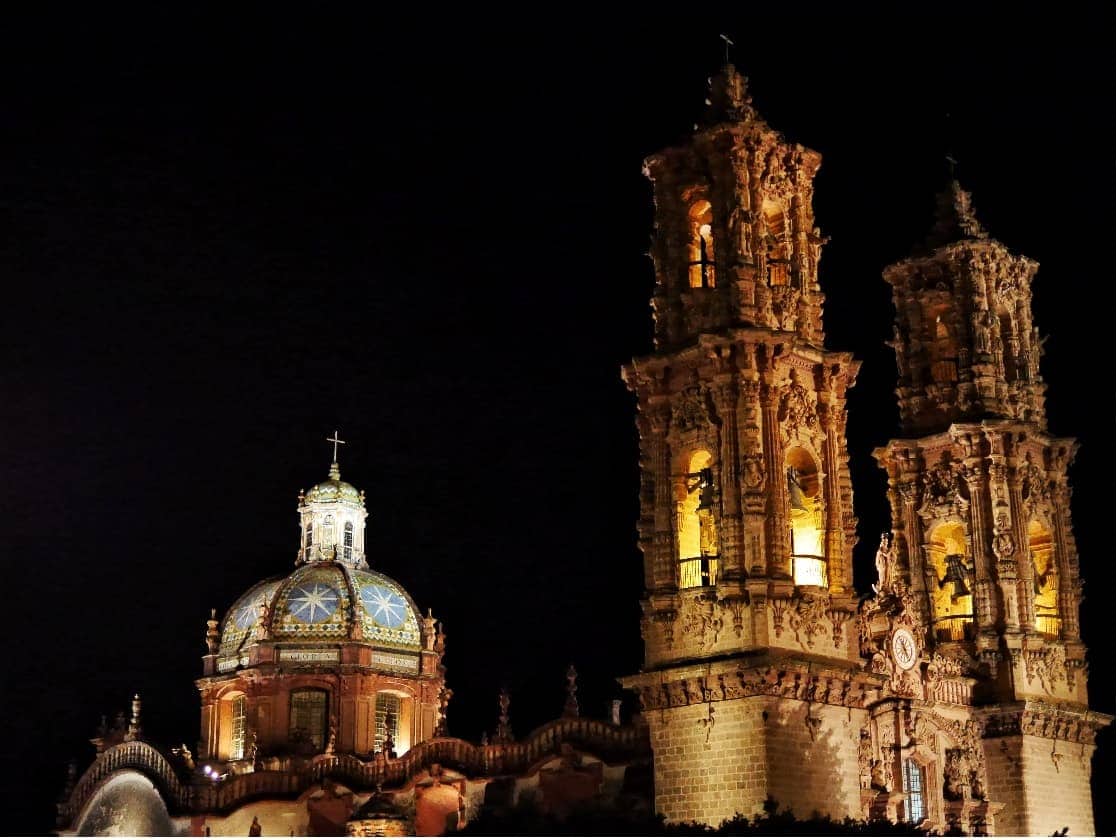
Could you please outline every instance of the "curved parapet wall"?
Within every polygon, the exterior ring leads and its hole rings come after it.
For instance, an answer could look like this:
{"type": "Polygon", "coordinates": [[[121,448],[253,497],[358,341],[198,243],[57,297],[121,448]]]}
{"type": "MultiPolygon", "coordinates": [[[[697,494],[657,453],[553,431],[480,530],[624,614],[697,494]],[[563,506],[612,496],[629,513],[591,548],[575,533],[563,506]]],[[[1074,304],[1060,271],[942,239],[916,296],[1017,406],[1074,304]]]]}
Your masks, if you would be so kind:
{"type": "Polygon", "coordinates": [[[165,756],[152,746],[140,740],[121,744],[102,752],[77,782],[72,792],[59,806],[59,827],[70,828],[104,780],[123,769],[134,770],[149,778],[164,798],[171,815],[226,813],[253,799],[296,797],[312,785],[329,779],[359,790],[390,789],[404,786],[435,764],[453,769],[471,778],[526,774],[545,759],[559,754],[564,743],[613,764],[646,760],[651,753],[645,728],[615,726],[601,721],[575,718],[556,720],[537,729],[520,741],[479,746],[456,738],[435,738],[424,742],[398,758],[385,758],[382,753],[365,762],[351,755],[321,755],[299,770],[267,770],[227,777],[219,782],[185,783],[165,756]]]}
{"type": "Polygon", "coordinates": [[[129,741],[109,748],[102,752],[80,778],[70,793],[58,806],[58,822],[61,827],[70,826],[107,779],[123,770],[137,771],[151,781],[164,799],[169,811],[189,810],[191,798],[191,788],[182,782],[174,768],[159,750],[144,741],[129,741]]]}

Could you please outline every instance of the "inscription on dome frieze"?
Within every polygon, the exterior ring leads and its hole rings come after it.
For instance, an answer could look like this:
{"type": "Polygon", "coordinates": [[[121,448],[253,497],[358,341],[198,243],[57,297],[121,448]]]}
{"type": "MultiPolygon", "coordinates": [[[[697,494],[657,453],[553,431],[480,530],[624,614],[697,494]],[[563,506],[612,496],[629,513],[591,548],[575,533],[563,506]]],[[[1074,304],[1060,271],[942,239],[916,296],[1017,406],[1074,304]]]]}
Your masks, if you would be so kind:
{"type": "Polygon", "coordinates": [[[419,673],[419,658],[415,656],[396,654],[374,651],[370,659],[374,665],[383,667],[389,670],[413,673],[419,673]]]}
{"type": "Polygon", "coordinates": [[[283,649],[279,651],[279,661],[284,662],[339,662],[339,653],[338,649],[322,650],[290,649],[283,649]]]}

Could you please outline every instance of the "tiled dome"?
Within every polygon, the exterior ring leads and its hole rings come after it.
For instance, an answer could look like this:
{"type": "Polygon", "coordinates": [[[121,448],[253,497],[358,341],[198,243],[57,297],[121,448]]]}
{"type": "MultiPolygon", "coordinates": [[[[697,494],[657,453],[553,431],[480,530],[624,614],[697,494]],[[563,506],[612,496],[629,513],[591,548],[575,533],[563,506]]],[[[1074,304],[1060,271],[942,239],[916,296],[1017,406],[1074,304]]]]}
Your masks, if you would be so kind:
{"type": "Polygon", "coordinates": [[[234,656],[253,642],[253,631],[263,602],[268,605],[269,638],[274,641],[361,641],[397,650],[419,651],[422,645],[416,605],[400,584],[384,575],[364,569],[355,569],[336,562],[320,562],[301,565],[285,578],[274,578],[258,583],[236,601],[224,618],[219,656],[234,656]]]}
{"type": "Polygon", "coordinates": [[[348,502],[358,506],[362,504],[361,493],[352,485],[340,479],[331,478],[316,485],[305,493],[304,498],[307,503],[317,503],[348,502]]]}

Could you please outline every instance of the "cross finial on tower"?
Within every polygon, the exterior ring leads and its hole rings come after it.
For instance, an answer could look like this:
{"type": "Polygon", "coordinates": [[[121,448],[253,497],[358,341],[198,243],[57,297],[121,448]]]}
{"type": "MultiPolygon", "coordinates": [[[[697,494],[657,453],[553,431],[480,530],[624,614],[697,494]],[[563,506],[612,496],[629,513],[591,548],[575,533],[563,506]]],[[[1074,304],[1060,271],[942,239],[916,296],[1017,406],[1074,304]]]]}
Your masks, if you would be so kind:
{"type": "Polygon", "coordinates": [[[950,180],[955,180],[955,170],[959,162],[954,157],[952,151],[952,120],[951,113],[947,111],[945,114],[945,143],[946,153],[944,158],[949,165],[949,170],[950,180]]]}
{"type": "Polygon", "coordinates": [[[346,441],[340,439],[337,428],[332,437],[326,438],[327,442],[333,443],[332,461],[330,471],[330,478],[334,480],[340,480],[340,474],[337,454],[340,443],[344,445],[346,441]]]}
{"type": "Polygon", "coordinates": [[[332,462],[337,462],[337,447],[341,444],[346,444],[346,441],[342,440],[338,437],[339,432],[335,429],[333,437],[327,438],[326,440],[333,443],[332,462]]]}
{"type": "Polygon", "coordinates": [[[730,49],[734,46],[734,42],[725,34],[721,33],[719,36],[722,41],[723,39],[725,46],[725,64],[731,64],[730,55],[730,49]]]}

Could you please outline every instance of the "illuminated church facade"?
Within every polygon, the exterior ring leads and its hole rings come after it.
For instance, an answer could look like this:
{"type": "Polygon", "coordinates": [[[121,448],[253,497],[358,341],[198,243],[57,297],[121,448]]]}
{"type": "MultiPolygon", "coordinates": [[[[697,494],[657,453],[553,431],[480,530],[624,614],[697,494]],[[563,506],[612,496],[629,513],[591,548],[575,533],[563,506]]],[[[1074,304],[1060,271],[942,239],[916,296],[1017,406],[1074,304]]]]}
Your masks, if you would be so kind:
{"type": "Polygon", "coordinates": [[[299,497],[299,547],[294,571],[257,583],[206,629],[198,745],[165,754],[143,739],[138,699],[131,719],[98,733],[96,761],[69,785],[59,808],[60,833],[245,834],[258,819],[266,834],[438,834],[467,822],[482,808],[528,799],[554,813],[602,799],[714,825],[737,813],[758,813],[768,796],[804,815],[885,819],[979,834],[1093,834],[1089,768],[1097,731],[1110,719],[1088,709],[1086,652],[1077,621],[1082,586],[1070,519],[1068,471],[1077,444],[1048,434],[1029,284],[1038,265],[988,237],[956,181],[938,199],[935,225],[922,250],[883,272],[893,291],[902,434],[873,453],[887,474],[892,518],[877,550],[874,594],[860,598],[851,568],[856,530],[846,444],[846,395],[860,368],[852,354],[825,349],[818,266],[825,239],[813,222],[812,191],[820,154],[784,139],[754,112],[743,78],[730,66],[713,79],[707,121],[685,143],[646,160],[656,202],[654,352],[626,366],[623,379],[637,398],[641,472],[639,536],[645,571],[641,629],[646,651],[641,671],[620,680],[640,698],[641,713],[627,723],[580,718],[573,680],[564,716],[515,742],[504,711],[491,743],[473,744],[448,736],[443,627],[396,582],[372,569],[364,551],[365,500],[332,463],[330,477],[299,497]]]}

